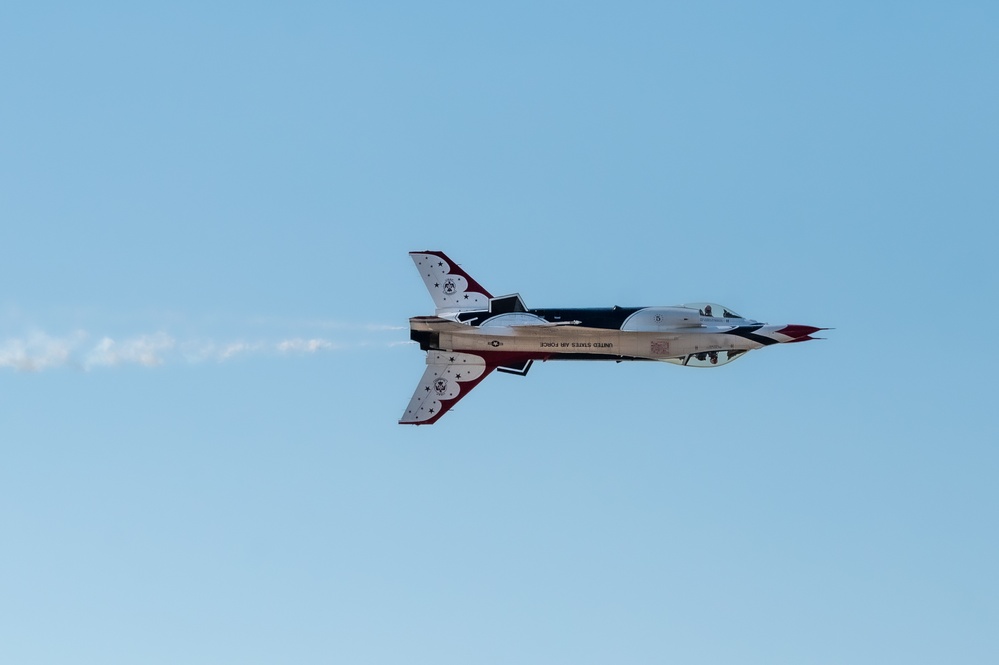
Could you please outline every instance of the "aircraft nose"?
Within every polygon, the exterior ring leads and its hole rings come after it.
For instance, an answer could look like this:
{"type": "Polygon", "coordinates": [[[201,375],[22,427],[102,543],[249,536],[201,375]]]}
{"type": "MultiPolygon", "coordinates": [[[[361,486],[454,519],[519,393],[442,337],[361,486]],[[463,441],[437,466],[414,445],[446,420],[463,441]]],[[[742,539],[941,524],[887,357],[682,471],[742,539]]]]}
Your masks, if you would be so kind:
{"type": "Polygon", "coordinates": [[[826,329],[812,326],[791,324],[775,331],[775,333],[789,338],[784,342],[799,342],[817,339],[810,336],[814,333],[826,329]]]}

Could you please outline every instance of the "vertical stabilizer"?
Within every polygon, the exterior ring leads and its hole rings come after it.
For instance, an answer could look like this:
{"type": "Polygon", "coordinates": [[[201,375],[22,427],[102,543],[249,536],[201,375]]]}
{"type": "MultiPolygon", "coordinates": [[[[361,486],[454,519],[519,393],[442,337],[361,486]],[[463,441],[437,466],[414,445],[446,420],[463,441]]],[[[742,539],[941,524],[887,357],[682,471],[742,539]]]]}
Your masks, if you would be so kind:
{"type": "Polygon", "coordinates": [[[465,310],[488,310],[491,294],[466,273],[442,252],[438,251],[410,252],[410,254],[435,304],[438,316],[465,310]]]}
{"type": "Polygon", "coordinates": [[[426,359],[427,367],[399,423],[416,425],[433,424],[489,374],[494,368],[488,365],[482,357],[472,354],[453,352],[429,351],[426,359]]]}

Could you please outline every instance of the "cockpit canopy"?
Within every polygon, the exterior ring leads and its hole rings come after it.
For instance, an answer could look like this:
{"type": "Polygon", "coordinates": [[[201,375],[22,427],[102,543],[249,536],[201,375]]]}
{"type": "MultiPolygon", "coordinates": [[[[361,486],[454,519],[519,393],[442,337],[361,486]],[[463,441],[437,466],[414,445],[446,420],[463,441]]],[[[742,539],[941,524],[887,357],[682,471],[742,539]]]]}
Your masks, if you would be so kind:
{"type": "Polygon", "coordinates": [[[679,365],[693,367],[717,367],[728,363],[747,353],[743,350],[719,350],[715,351],[701,352],[678,358],[665,358],[664,361],[679,365]]]}
{"type": "Polygon", "coordinates": [[[736,313],[732,310],[716,303],[709,303],[702,302],[698,303],[690,303],[682,305],[682,307],[697,309],[701,315],[716,318],[733,319],[746,320],[742,316],[736,313]]]}

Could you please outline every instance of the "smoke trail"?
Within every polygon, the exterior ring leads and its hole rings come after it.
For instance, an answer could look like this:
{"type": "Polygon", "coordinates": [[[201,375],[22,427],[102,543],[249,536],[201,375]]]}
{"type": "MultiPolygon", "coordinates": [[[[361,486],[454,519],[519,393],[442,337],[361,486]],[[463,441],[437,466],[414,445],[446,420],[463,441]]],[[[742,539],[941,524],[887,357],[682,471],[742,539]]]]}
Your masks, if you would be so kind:
{"type": "Polygon", "coordinates": [[[283,340],[277,344],[277,349],[282,352],[303,352],[314,353],[321,350],[327,350],[335,348],[334,344],[330,341],[322,339],[296,339],[283,340]]]}
{"type": "Polygon", "coordinates": [[[167,334],[161,332],[150,335],[144,335],[134,338],[117,341],[109,337],[104,337],[86,354],[83,364],[85,369],[102,366],[115,366],[125,364],[137,364],[149,367],[157,366],[164,363],[164,354],[174,348],[175,340],[167,334]]]}
{"type": "Polygon", "coordinates": [[[86,335],[80,331],[67,337],[55,337],[39,332],[34,332],[23,338],[6,339],[0,342],[0,367],[12,368],[18,371],[32,372],[66,365],[70,363],[76,349],[86,335]]]}
{"type": "MultiPolygon", "coordinates": [[[[56,337],[43,332],[34,332],[17,337],[0,338],[0,367],[20,372],[36,372],[60,368],[72,368],[87,371],[131,365],[150,368],[171,364],[223,363],[250,356],[271,356],[276,357],[309,356],[336,351],[376,346],[387,348],[409,343],[397,340],[371,339],[371,335],[348,341],[330,339],[326,337],[289,337],[274,339],[234,339],[218,340],[207,338],[180,339],[163,331],[122,337],[103,335],[95,337],[82,330],[56,337]]],[[[370,333],[399,331],[397,326],[343,326],[343,329],[370,333]]]]}

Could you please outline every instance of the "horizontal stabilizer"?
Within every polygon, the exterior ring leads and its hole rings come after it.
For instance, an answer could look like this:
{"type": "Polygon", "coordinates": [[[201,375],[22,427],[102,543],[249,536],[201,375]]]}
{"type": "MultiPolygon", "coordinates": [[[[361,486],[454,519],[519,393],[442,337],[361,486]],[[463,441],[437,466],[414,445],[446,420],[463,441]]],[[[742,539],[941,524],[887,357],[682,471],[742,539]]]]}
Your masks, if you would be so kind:
{"type": "Polygon", "coordinates": [[[489,311],[491,315],[495,315],[516,312],[526,312],[527,308],[519,294],[514,294],[500,297],[492,298],[489,303],[489,311]]]}
{"type": "Polygon", "coordinates": [[[529,359],[520,362],[510,363],[498,366],[497,371],[505,373],[518,375],[521,376],[526,376],[533,363],[533,360],[529,359]]]}

